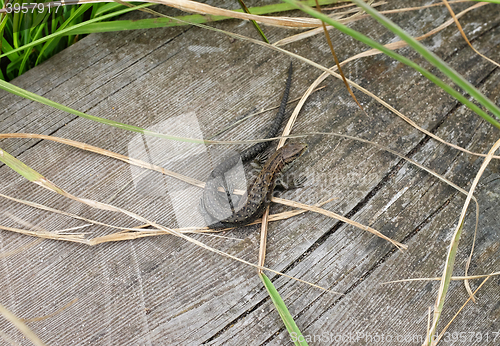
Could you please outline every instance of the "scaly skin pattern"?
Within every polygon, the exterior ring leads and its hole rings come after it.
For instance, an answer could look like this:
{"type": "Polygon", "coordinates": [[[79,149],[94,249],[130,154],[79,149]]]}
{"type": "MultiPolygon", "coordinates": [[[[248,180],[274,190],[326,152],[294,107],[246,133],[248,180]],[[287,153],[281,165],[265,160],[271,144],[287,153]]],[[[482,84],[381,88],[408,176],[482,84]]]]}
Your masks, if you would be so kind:
{"type": "MultiPolygon", "coordinates": [[[[288,144],[275,152],[266,162],[261,171],[255,180],[248,188],[246,193],[241,199],[236,212],[230,216],[224,219],[218,219],[218,215],[210,215],[219,221],[208,226],[211,228],[224,228],[244,225],[252,222],[260,217],[263,213],[266,207],[270,204],[276,184],[276,178],[285,166],[291,163],[303,154],[307,148],[307,144],[288,144]]],[[[218,193],[215,190],[215,195],[218,193]]]]}
{"type": "MultiPolygon", "coordinates": [[[[223,219],[235,212],[232,199],[228,189],[224,174],[239,163],[241,158],[241,162],[246,162],[254,158],[265,150],[270,145],[270,141],[258,143],[238,154],[229,157],[216,166],[211,172],[203,193],[202,202],[202,208],[205,212],[219,220],[223,219]],[[217,192],[218,187],[222,187],[226,192],[226,197],[221,197],[217,192]]],[[[293,70],[292,63],[290,63],[286,85],[279,109],[273,122],[265,138],[270,138],[277,136],[285,115],[285,110],[288,99],[291,83],[291,79],[293,70]]]]}

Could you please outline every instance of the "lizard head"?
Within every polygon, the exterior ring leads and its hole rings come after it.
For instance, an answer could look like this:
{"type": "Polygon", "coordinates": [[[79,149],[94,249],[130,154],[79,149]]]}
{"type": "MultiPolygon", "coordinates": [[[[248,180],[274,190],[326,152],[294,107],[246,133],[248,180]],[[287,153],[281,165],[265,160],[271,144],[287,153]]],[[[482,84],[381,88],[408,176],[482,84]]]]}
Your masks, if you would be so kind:
{"type": "Polygon", "coordinates": [[[283,159],[285,164],[291,163],[292,162],[303,154],[307,148],[307,144],[301,143],[297,143],[295,144],[288,144],[284,146],[280,149],[282,154],[283,159]]]}

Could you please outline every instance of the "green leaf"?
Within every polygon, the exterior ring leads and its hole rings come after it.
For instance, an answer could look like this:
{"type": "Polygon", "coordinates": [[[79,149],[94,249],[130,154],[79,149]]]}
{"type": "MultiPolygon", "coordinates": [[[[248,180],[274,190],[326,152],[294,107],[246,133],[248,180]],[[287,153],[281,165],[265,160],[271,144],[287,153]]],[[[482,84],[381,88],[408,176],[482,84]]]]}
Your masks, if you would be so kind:
{"type": "Polygon", "coordinates": [[[87,114],[73,109],[23,89],[5,81],[0,80],[0,89],[2,89],[13,94],[38,102],[83,118],[94,121],[125,130],[136,132],[155,137],[192,143],[205,144],[209,142],[198,138],[197,139],[174,136],[171,136],[144,129],[140,127],[125,124],[111,120],[87,114]]]}
{"type": "Polygon", "coordinates": [[[19,58],[19,54],[15,53],[17,52],[12,52],[14,49],[5,38],[4,34],[2,37],[2,48],[5,53],[4,55],[10,59],[12,61],[16,60],[19,58]]]}
{"type": "Polygon", "coordinates": [[[30,181],[34,182],[43,179],[43,176],[19,160],[0,148],[0,161],[2,162],[21,175],[30,181]]]}
{"type": "Polygon", "coordinates": [[[10,74],[15,74],[15,72],[19,67],[22,61],[23,57],[24,56],[18,56],[18,58],[14,60],[7,65],[6,71],[10,78],[10,74]]]}
{"type": "MultiPolygon", "coordinates": [[[[255,20],[251,20],[251,24],[252,23],[254,27],[262,38],[264,42],[269,43],[270,43],[263,31],[255,20]]],[[[239,4],[240,4],[241,8],[244,12],[248,14],[252,14],[250,8],[249,10],[243,0],[238,0],[239,4]]]]}
{"type": "Polygon", "coordinates": [[[97,17],[111,11],[119,10],[127,7],[118,3],[113,2],[111,3],[103,4],[103,6],[101,6],[93,13],[93,17],[97,17]]]}
{"type": "MultiPolygon", "coordinates": [[[[19,76],[24,72],[27,61],[32,52],[32,50],[31,49],[27,49],[24,55],[23,59],[19,68],[18,76],[19,76]]],[[[42,34],[43,33],[43,29],[45,26],[45,22],[43,22],[43,23],[37,26],[37,31],[34,36],[34,40],[38,39],[42,34]]]]}
{"type": "MultiPolygon", "coordinates": [[[[167,18],[160,17],[162,18],[149,18],[138,20],[120,20],[116,21],[91,24],[79,28],[75,28],[67,34],[86,34],[102,32],[109,32],[127,30],[148,29],[152,28],[169,27],[185,26],[190,24],[183,23],[167,18]]],[[[284,11],[289,11],[295,8],[293,5],[282,3],[277,4],[248,8],[252,14],[259,15],[283,12],[284,11]]],[[[223,16],[206,16],[199,14],[176,17],[179,19],[191,23],[197,24],[220,21],[232,18],[231,17],[223,16]]],[[[336,0],[324,0],[319,1],[320,5],[326,5],[340,2],[336,0]]],[[[302,3],[314,5],[316,1],[312,0],[309,0],[302,3]]],[[[233,12],[237,12],[242,13],[244,10],[238,9],[233,12]]]]}
{"type": "MultiPolygon", "coordinates": [[[[11,52],[7,54],[7,53],[0,55],[0,58],[12,53],[13,52],[18,52],[35,46],[59,36],[63,36],[72,30],[83,26],[117,16],[135,10],[153,5],[153,4],[149,3],[145,3],[147,4],[142,4],[137,6],[133,8],[126,8],[122,10],[94,19],[78,24],[72,27],[67,28],[63,30],[55,32],[45,37],[34,41],[28,44],[21,47],[15,49],[11,52]]],[[[52,24],[59,19],[53,17],[52,24]]],[[[54,29],[54,24],[50,26],[54,29]]]]}
{"type": "Polygon", "coordinates": [[[483,2],[487,2],[496,4],[500,4],[500,0],[472,0],[470,1],[483,2]]]}
{"type": "MultiPolygon", "coordinates": [[[[56,34],[59,32],[64,30],[74,20],[85,13],[90,7],[91,9],[92,4],[86,4],[79,6],[74,12],[73,10],[70,17],[57,29],[56,34]]],[[[35,66],[38,65],[43,57],[46,50],[50,51],[54,50],[57,45],[59,41],[63,36],[55,36],[47,41],[43,46],[41,50],[35,63],[35,66]]],[[[74,6],[73,7],[74,10],[74,6]]]]}
{"type": "Polygon", "coordinates": [[[13,46],[16,48],[20,47],[19,46],[19,40],[20,20],[20,16],[21,14],[17,12],[13,12],[12,20],[13,24],[12,23],[13,33],[12,37],[13,41],[13,46]]]}
{"type": "Polygon", "coordinates": [[[285,325],[290,336],[295,345],[300,346],[304,346],[308,345],[290,313],[281,297],[276,289],[272,283],[266,275],[262,273],[259,273],[259,276],[263,282],[273,303],[285,325]]]}

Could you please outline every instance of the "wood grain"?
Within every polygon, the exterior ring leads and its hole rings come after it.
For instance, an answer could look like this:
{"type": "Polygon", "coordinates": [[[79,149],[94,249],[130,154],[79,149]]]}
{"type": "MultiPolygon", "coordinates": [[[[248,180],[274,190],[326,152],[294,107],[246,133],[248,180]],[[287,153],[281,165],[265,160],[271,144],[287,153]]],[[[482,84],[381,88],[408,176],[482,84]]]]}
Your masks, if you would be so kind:
{"type": "MultiPolygon", "coordinates": [[[[451,233],[457,222],[464,196],[427,173],[386,152],[362,143],[325,136],[307,137],[309,151],[295,164],[293,173],[308,176],[305,188],[285,193],[282,197],[309,204],[334,196],[339,197],[324,207],[373,228],[410,247],[404,253],[373,235],[321,215],[309,213],[270,225],[266,261],[269,267],[345,294],[341,297],[280,277],[271,277],[304,335],[317,336],[309,345],[373,345],[368,336],[379,335],[415,337],[388,345],[419,345],[418,338],[425,335],[428,307],[433,305],[440,282],[418,282],[381,285],[388,280],[440,276],[451,233]],[[359,334],[357,341],[327,339],[359,334]]],[[[103,244],[96,247],[46,240],[29,248],[34,239],[0,230],[0,254],[26,245],[22,252],[1,258],[0,302],[19,317],[29,319],[49,315],[77,298],[76,302],[52,317],[27,324],[47,345],[181,345],[218,344],[290,345],[290,338],[253,268],[225,259],[170,236],[103,244]]],[[[146,128],[157,128],[175,135],[199,134],[206,138],[244,114],[279,103],[290,57],[198,28],[184,27],[91,35],[13,81],[18,86],[87,113],[146,128]]],[[[117,193],[112,203],[170,227],[198,221],[196,206],[201,190],[151,172],[131,185],[135,173],[126,164],[60,144],[30,139],[2,139],[0,146],[72,194],[105,202],[117,193]]],[[[366,118],[338,80],[326,79],[326,88],[312,95],[301,112],[292,134],[319,131],[344,133],[379,143],[406,155],[467,189],[482,161],[430,139],[364,95],[356,93],[370,117],[366,118]]],[[[0,132],[34,132],[77,140],[140,159],[145,159],[203,181],[217,161],[239,146],[213,146],[206,148],[142,138],[135,134],[97,124],[0,91],[0,132]]],[[[477,152],[486,152],[498,137],[498,131],[409,68],[384,56],[374,56],[346,65],[345,75],[378,95],[426,129],[448,141],[477,152]]],[[[480,225],[470,274],[490,273],[500,268],[498,223],[499,163],[494,161],[483,177],[476,195],[480,205],[480,225]]],[[[499,71],[468,49],[455,27],[451,27],[423,42],[498,104],[500,92],[499,71]]],[[[138,225],[129,218],[92,209],[54,195],[28,182],[3,165],[1,192],[121,226],[138,225]]],[[[489,334],[490,342],[473,340],[462,345],[494,344],[492,333],[499,331],[499,279],[493,278],[478,292],[478,304],[469,304],[448,331],[489,334]]],[[[461,25],[476,48],[497,62],[500,33],[498,7],[490,4],[461,18],[461,25]]],[[[41,228],[52,231],[83,224],[79,221],[2,200],[1,226],[41,228]],[[20,225],[16,218],[24,219],[29,225],[20,225]]],[[[258,226],[252,226],[225,234],[233,239],[194,236],[212,246],[255,263],[258,255],[258,226]]],[[[414,36],[421,35],[450,18],[445,8],[439,7],[390,17],[414,36]]],[[[334,65],[323,37],[319,36],[285,47],[325,66],[334,65]]],[[[251,119],[220,137],[229,140],[261,138],[274,113],[268,113],[251,119]]],[[[291,99],[300,95],[321,72],[295,61],[291,99]]],[[[474,214],[471,209],[459,250],[454,274],[462,275],[472,241],[474,214]]],[[[468,297],[462,283],[453,282],[439,330],[468,297]]],[[[368,48],[331,30],[332,38],[341,60],[368,48]]],[[[385,44],[398,39],[370,20],[355,23],[352,27],[385,44]]],[[[257,36],[251,24],[233,20],[215,24],[220,28],[253,37],[257,36]]],[[[263,27],[272,43],[294,32],[277,28],[263,27]]],[[[3,319],[0,328],[22,345],[30,344],[3,319]]],[[[406,48],[399,52],[437,73],[414,52],[406,48]]],[[[419,1],[392,2],[390,8],[422,5],[419,1]]],[[[110,230],[95,226],[87,229],[94,236],[109,234],[110,230]]],[[[273,212],[287,209],[282,206],[271,206],[273,212]]],[[[481,282],[471,281],[473,290],[481,282]]]]}

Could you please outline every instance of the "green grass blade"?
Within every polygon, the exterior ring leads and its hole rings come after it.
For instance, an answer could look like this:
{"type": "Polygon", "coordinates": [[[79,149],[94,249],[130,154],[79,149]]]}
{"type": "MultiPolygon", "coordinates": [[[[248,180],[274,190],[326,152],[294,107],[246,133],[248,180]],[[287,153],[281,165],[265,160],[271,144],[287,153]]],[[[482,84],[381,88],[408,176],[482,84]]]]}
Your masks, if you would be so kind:
{"type": "Polygon", "coordinates": [[[111,120],[87,114],[73,109],[23,89],[0,79],[0,89],[2,89],[13,94],[35,101],[80,117],[94,121],[125,130],[136,132],[152,136],[171,140],[175,140],[184,142],[204,144],[209,142],[199,139],[195,139],[175,136],[171,136],[144,129],[140,127],[125,124],[111,120]]]}
{"type": "Polygon", "coordinates": [[[288,3],[293,4],[298,8],[316,18],[317,18],[334,27],[340,31],[351,36],[357,40],[383,52],[385,54],[411,67],[419,72],[446,92],[482,117],[500,130],[500,123],[495,119],[460,93],[431,73],[406,57],[402,56],[391,50],[385,47],[381,44],[354,30],[307,6],[306,6],[295,0],[282,0],[288,3]]]}
{"type": "Polygon", "coordinates": [[[59,19],[60,21],[61,17],[57,15],[55,11],[52,11],[51,14],[51,24],[50,26],[51,30],[51,34],[54,34],[56,31],[58,27],[59,19]]]}
{"type": "MultiPolygon", "coordinates": [[[[459,226],[457,231],[452,240],[447,260],[445,264],[445,273],[443,285],[443,293],[442,297],[439,301],[437,307],[434,312],[434,315],[437,320],[435,320],[436,325],[444,306],[446,294],[447,294],[451,280],[452,275],[457,251],[461,235],[463,229],[464,221],[463,219],[459,226]]],[[[435,335],[435,328],[430,327],[433,332],[431,336],[435,335]]],[[[431,345],[431,340],[427,340],[428,345],[431,345]]]]}
{"type": "Polygon", "coordinates": [[[112,2],[113,3],[108,3],[104,4],[97,9],[96,10],[93,14],[93,17],[97,17],[111,11],[113,11],[125,8],[127,7],[118,3],[112,2]]]}
{"type": "Polygon", "coordinates": [[[20,20],[20,13],[18,12],[13,12],[12,21],[13,22],[12,26],[13,30],[12,39],[13,45],[15,48],[19,48],[19,40],[20,20]]]}
{"type": "Polygon", "coordinates": [[[28,180],[38,185],[57,193],[68,197],[67,193],[56,185],[51,182],[42,175],[16,158],[0,148],[0,162],[2,162],[8,166],[16,172],[28,180]]]}
{"type": "MultiPolygon", "coordinates": [[[[32,51],[31,49],[27,49],[24,55],[23,59],[19,68],[18,76],[20,76],[23,72],[24,74],[25,67],[29,57],[31,55],[32,51]]],[[[39,38],[42,34],[46,23],[44,21],[43,23],[39,25],[36,27],[37,31],[34,35],[33,39],[35,40],[39,38]]]]}
{"type": "MultiPolygon", "coordinates": [[[[169,18],[159,17],[161,18],[150,18],[138,20],[121,20],[110,22],[102,22],[89,25],[71,30],[68,34],[85,34],[105,32],[109,32],[127,30],[148,29],[153,28],[168,27],[185,26],[190,24],[180,22],[169,18]]],[[[292,5],[284,3],[277,4],[248,8],[252,14],[259,15],[289,11],[296,8],[292,5]]],[[[179,19],[186,22],[197,24],[201,24],[205,23],[225,20],[231,18],[224,16],[206,16],[198,14],[176,17],[179,19]]],[[[327,5],[335,3],[340,1],[334,0],[324,0],[319,1],[320,5],[327,5]]],[[[314,0],[309,0],[302,3],[313,5],[315,4],[314,0]]],[[[244,12],[239,9],[234,12],[244,12]]]]}
{"type": "Polygon", "coordinates": [[[5,53],[1,56],[5,56],[9,58],[9,60],[13,61],[18,59],[20,55],[15,52],[14,51],[13,53],[14,49],[5,38],[5,36],[2,36],[2,48],[5,53]]]}
{"type": "MultiPolygon", "coordinates": [[[[8,17],[6,13],[0,15],[1,20],[0,23],[0,37],[2,37],[2,39],[0,42],[0,54],[3,50],[3,42],[1,41],[4,41],[5,34],[4,29],[5,31],[5,27],[8,21],[8,17]]],[[[2,6],[3,8],[3,3],[2,6]]]]}
{"type": "Polygon", "coordinates": [[[22,61],[23,56],[19,56],[19,57],[8,64],[6,70],[9,79],[10,78],[14,78],[15,76],[15,72],[19,67],[22,61]]]}
{"type": "MultiPolygon", "coordinates": [[[[255,20],[251,20],[251,22],[258,33],[266,43],[270,43],[263,31],[255,20]]],[[[250,14],[251,14],[251,12],[246,5],[243,0],[238,0],[238,4],[239,3],[241,8],[245,13],[250,14]]]]}
{"type": "MultiPolygon", "coordinates": [[[[120,20],[108,22],[104,22],[89,24],[85,26],[73,29],[66,33],[66,35],[86,34],[108,32],[131,30],[157,28],[183,26],[186,26],[190,24],[180,23],[171,19],[161,17],[163,18],[149,18],[137,20],[120,20]]],[[[184,18],[185,21],[196,23],[204,23],[209,21],[207,18],[201,15],[187,15],[179,18],[184,18]]],[[[217,21],[227,19],[227,17],[217,16],[212,16],[210,20],[217,21]]]]}
{"type": "MultiPolygon", "coordinates": [[[[12,53],[13,52],[17,52],[36,46],[53,38],[59,36],[63,36],[67,35],[67,33],[75,28],[77,28],[93,23],[107,19],[112,18],[131,11],[146,7],[154,5],[150,3],[145,3],[147,4],[143,4],[133,7],[135,8],[128,8],[93,19],[84,22],[60,31],[55,32],[45,37],[34,41],[28,44],[15,49],[11,52],[0,55],[0,58],[12,53]]],[[[56,18],[52,23],[58,19],[56,18]]]]}
{"type": "Polygon", "coordinates": [[[32,51],[28,49],[24,52],[22,60],[19,66],[18,72],[18,76],[20,76],[23,72],[24,74],[25,67],[29,57],[31,55],[32,51]]]}
{"type": "Polygon", "coordinates": [[[91,11],[90,19],[92,19],[96,17],[96,13],[99,9],[105,5],[107,5],[103,3],[101,4],[94,4],[92,8],[92,13],[91,11]]]}
{"type": "Polygon", "coordinates": [[[308,345],[303,336],[292,317],[285,304],[278,292],[272,283],[266,275],[262,273],[259,273],[259,276],[263,282],[274,305],[283,321],[292,340],[296,346],[304,346],[308,345]]]}
{"type": "MultiPolygon", "coordinates": [[[[434,345],[432,338],[436,333],[438,323],[442,313],[447,293],[451,279],[456,255],[468,208],[473,198],[474,193],[482,176],[492,159],[494,154],[500,146],[500,140],[497,140],[493,146],[490,149],[476,175],[471,185],[461,212],[458,225],[452,237],[445,264],[445,269],[443,273],[442,278],[438,292],[438,296],[436,300],[433,319],[428,335],[429,335],[428,345],[434,345]]],[[[443,336],[444,329],[440,335],[443,336]]],[[[478,208],[477,201],[476,203],[476,208],[478,208]]]]}
{"type": "Polygon", "coordinates": [[[373,8],[361,0],[351,0],[357,5],[384,26],[398,36],[419,53],[428,61],[438,69],[480,103],[498,118],[500,119],[500,108],[497,107],[494,102],[489,99],[484,95],[461,75],[435,54],[427,49],[418,41],[393,22],[373,8]]]}
{"type": "Polygon", "coordinates": [[[8,166],[19,174],[24,177],[30,181],[35,182],[45,178],[40,174],[19,160],[0,148],[0,161],[8,166]]]}
{"type": "MultiPolygon", "coordinates": [[[[65,20],[65,22],[57,29],[56,34],[61,31],[65,29],[69,25],[70,25],[73,20],[79,16],[83,15],[85,11],[86,11],[92,7],[92,4],[86,4],[78,7],[78,9],[72,12],[69,18],[65,20]]],[[[46,50],[51,51],[56,47],[58,43],[64,36],[55,36],[47,41],[43,46],[39,54],[35,63],[35,66],[38,65],[43,57],[46,50]]],[[[73,7],[74,10],[74,6],[73,7]]]]}

